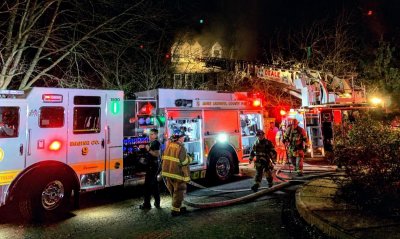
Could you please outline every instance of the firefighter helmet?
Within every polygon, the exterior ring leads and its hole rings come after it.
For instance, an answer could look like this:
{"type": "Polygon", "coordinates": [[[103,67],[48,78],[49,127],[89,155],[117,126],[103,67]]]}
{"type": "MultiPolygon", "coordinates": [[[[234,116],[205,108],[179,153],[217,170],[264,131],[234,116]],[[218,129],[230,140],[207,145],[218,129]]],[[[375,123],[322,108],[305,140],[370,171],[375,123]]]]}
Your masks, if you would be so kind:
{"type": "Polygon", "coordinates": [[[256,136],[258,136],[265,135],[264,131],[260,130],[257,130],[256,132],[256,136]]]}
{"type": "Polygon", "coordinates": [[[185,135],[186,134],[182,131],[178,129],[174,130],[171,138],[173,139],[171,140],[177,140],[181,137],[184,137],[185,135]]]}

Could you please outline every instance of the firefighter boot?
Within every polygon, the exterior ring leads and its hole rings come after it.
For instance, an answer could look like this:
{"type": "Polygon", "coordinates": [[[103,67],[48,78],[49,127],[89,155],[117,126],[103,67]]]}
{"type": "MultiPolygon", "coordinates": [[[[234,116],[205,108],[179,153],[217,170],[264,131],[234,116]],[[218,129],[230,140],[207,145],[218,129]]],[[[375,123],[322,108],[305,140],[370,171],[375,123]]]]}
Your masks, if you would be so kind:
{"type": "Polygon", "coordinates": [[[180,211],[171,211],[171,214],[173,217],[182,215],[188,212],[186,207],[182,207],[181,206],[180,211]]]}
{"type": "Polygon", "coordinates": [[[257,192],[259,187],[259,184],[255,183],[257,184],[255,184],[250,188],[255,192],[257,192]]]}
{"type": "Polygon", "coordinates": [[[188,212],[186,207],[181,207],[180,210],[181,215],[183,213],[187,213],[188,212]]]}
{"type": "Polygon", "coordinates": [[[297,171],[297,176],[299,176],[299,177],[303,176],[303,172],[300,170],[297,171]]]}

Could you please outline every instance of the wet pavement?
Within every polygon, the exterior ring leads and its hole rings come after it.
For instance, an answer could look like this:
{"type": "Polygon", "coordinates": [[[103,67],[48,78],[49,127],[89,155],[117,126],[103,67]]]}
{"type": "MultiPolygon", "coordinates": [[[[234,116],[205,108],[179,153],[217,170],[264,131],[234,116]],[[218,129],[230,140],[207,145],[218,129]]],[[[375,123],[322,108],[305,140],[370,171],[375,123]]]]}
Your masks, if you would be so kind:
{"type": "Polygon", "coordinates": [[[126,189],[111,189],[83,196],[81,209],[75,210],[64,218],[61,218],[57,221],[31,225],[22,224],[12,215],[6,215],[2,213],[2,219],[0,219],[0,238],[5,239],[32,238],[92,238],[184,238],[293,238],[282,220],[282,206],[287,196],[283,194],[275,195],[258,199],[249,203],[234,205],[236,206],[208,209],[189,208],[190,212],[183,216],[173,218],[170,214],[170,197],[165,192],[162,196],[162,209],[153,209],[146,211],[139,210],[137,206],[143,202],[141,196],[126,192],[126,189]]]}
{"type": "MultiPolygon", "coordinates": [[[[81,208],[55,221],[38,224],[24,224],[20,222],[13,208],[0,209],[0,238],[10,239],[27,238],[203,238],[324,238],[328,238],[317,229],[307,224],[297,213],[294,197],[295,192],[299,185],[291,185],[278,191],[258,197],[253,200],[222,207],[203,209],[189,207],[190,213],[180,217],[171,217],[170,212],[171,197],[164,191],[162,195],[162,209],[152,209],[144,212],[137,207],[142,203],[142,186],[125,188],[120,187],[112,188],[96,192],[87,193],[81,196],[81,208]]],[[[213,190],[240,190],[236,192],[221,192],[204,189],[198,190],[190,185],[186,200],[199,203],[216,202],[238,198],[252,193],[248,188],[253,184],[252,173],[254,169],[243,166],[242,171],[243,175],[235,178],[234,182],[213,186],[213,190]]],[[[273,183],[278,184],[280,180],[276,177],[273,183]]],[[[265,179],[262,186],[267,187],[265,179]]]]}

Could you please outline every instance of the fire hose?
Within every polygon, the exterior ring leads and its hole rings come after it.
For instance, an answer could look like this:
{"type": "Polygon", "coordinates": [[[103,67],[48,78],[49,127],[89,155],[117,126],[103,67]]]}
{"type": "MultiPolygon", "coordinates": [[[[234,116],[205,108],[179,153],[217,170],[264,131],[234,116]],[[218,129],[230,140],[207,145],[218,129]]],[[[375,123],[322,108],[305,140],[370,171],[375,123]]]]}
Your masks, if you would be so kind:
{"type": "MultiPolygon", "coordinates": [[[[260,188],[261,190],[241,197],[215,202],[201,203],[197,203],[184,200],[185,205],[196,208],[203,208],[201,209],[209,208],[213,208],[226,206],[253,200],[257,198],[271,193],[282,189],[287,187],[303,183],[309,180],[314,178],[330,176],[337,173],[335,172],[326,172],[316,175],[303,176],[299,178],[290,179],[281,177],[278,175],[281,169],[277,169],[276,174],[277,178],[283,182],[275,185],[269,188],[260,188]]],[[[199,188],[217,192],[237,192],[250,191],[251,189],[228,190],[212,189],[203,186],[192,181],[188,184],[199,188]]]]}

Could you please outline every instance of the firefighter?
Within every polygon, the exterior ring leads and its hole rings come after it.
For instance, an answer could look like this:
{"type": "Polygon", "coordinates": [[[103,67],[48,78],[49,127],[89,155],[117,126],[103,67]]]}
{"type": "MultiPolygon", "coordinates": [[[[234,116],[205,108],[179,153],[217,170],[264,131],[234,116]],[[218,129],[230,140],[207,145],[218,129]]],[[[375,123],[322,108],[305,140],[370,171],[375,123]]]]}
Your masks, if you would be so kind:
{"type": "Polygon", "coordinates": [[[250,152],[249,164],[251,164],[255,156],[256,159],[255,162],[256,173],[255,180],[255,184],[251,188],[254,192],[258,191],[262,180],[263,174],[265,172],[269,187],[272,187],[273,183],[273,178],[272,174],[273,168],[273,164],[274,164],[272,160],[275,160],[276,156],[276,152],[272,143],[272,142],[265,138],[265,133],[261,130],[257,130],[256,134],[257,138],[258,138],[253,146],[251,153],[250,152]]]}
{"type": "Polygon", "coordinates": [[[187,186],[186,183],[190,181],[190,176],[189,165],[192,160],[189,156],[183,144],[185,137],[185,133],[179,130],[174,132],[172,136],[171,141],[167,146],[163,154],[162,159],[163,160],[162,167],[162,175],[165,179],[166,185],[172,197],[172,201],[171,216],[178,216],[186,212],[186,207],[182,207],[182,203],[187,186]]]}
{"type": "Polygon", "coordinates": [[[276,134],[275,141],[275,146],[277,153],[277,163],[280,164],[284,164],[288,160],[286,156],[286,148],[284,142],[284,135],[286,127],[284,122],[283,121],[280,125],[280,127],[278,133],[276,134]]]}
{"type": "Polygon", "coordinates": [[[286,129],[284,137],[284,141],[287,146],[289,152],[288,153],[289,159],[294,166],[295,164],[295,170],[299,177],[303,175],[303,168],[304,152],[305,146],[307,143],[307,138],[305,130],[299,126],[299,122],[297,119],[293,119],[291,125],[286,129]]]}
{"type": "Polygon", "coordinates": [[[154,205],[156,208],[160,208],[160,196],[159,187],[157,179],[157,174],[159,171],[160,161],[159,163],[160,149],[161,145],[157,138],[158,138],[158,129],[151,129],[149,135],[150,143],[144,146],[145,145],[138,146],[146,152],[146,172],[144,186],[144,203],[138,207],[141,209],[151,209],[151,205],[150,203],[152,194],[154,198],[154,205]]]}
{"type": "Polygon", "coordinates": [[[271,141],[274,147],[276,147],[276,136],[279,131],[279,129],[275,126],[275,122],[270,122],[269,125],[270,125],[267,132],[266,138],[270,141],[271,141]]]}

